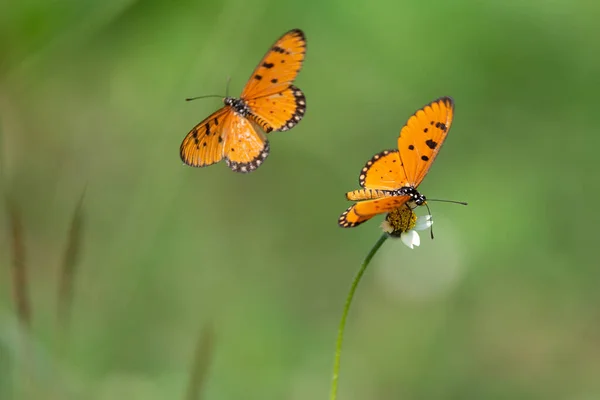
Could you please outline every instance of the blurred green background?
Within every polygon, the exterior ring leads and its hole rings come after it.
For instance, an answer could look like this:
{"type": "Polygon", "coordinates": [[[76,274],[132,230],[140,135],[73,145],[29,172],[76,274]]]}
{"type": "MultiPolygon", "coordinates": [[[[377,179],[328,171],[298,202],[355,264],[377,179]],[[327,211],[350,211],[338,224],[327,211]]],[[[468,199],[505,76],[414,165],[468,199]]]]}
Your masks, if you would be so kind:
{"type": "Polygon", "coordinates": [[[13,299],[10,216],[3,206],[0,217],[0,399],[184,399],[200,331],[213,327],[212,353],[201,356],[210,366],[202,391],[205,399],[327,399],[336,331],[348,286],[363,259],[380,234],[380,217],[355,229],[338,229],[337,218],[349,205],[343,193],[358,187],[358,172],[373,153],[395,146],[399,129],[416,109],[445,94],[455,97],[456,113],[450,136],[420,190],[429,197],[469,201],[469,207],[433,203],[436,239],[422,233],[422,246],[412,251],[398,241],[387,241],[365,274],[349,317],[341,371],[339,399],[600,399],[600,271],[596,253],[599,181],[598,93],[600,70],[600,3],[581,0],[513,2],[465,0],[447,1],[283,1],[27,0],[0,2],[0,145],[3,197],[10,197],[20,209],[33,318],[31,329],[20,329],[13,299]],[[295,83],[307,94],[307,116],[294,130],[271,134],[271,154],[260,170],[248,175],[232,173],[223,163],[200,170],[182,165],[178,153],[181,140],[193,126],[223,104],[217,98],[185,103],[185,97],[224,92],[228,75],[232,77],[230,92],[237,95],[266,50],[281,34],[294,27],[304,29],[308,42],[306,62],[295,83]],[[57,290],[73,212],[87,184],[69,331],[61,330],[56,321],[57,290]]]}

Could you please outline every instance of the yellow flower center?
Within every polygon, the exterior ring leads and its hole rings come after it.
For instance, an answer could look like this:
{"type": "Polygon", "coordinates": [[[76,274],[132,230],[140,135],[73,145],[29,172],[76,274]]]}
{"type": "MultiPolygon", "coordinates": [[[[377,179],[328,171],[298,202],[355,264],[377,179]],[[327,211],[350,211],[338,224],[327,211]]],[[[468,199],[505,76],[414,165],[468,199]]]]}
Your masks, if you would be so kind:
{"type": "Polygon", "coordinates": [[[392,229],[390,235],[395,236],[400,236],[401,233],[406,232],[412,229],[415,225],[417,220],[417,216],[410,208],[404,205],[399,208],[393,210],[387,214],[386,219],[392,229]]]}

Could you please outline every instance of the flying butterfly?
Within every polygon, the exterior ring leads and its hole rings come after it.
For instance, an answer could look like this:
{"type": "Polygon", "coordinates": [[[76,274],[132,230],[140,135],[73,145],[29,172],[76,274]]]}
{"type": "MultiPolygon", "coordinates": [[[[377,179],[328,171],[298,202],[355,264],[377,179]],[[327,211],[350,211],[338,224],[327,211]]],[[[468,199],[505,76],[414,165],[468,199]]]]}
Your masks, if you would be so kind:
{"type": "Polygon", "coordinates": [[[398,148],[393,150],[386,150],[375,155],[366,164],[360,172],[359,185],[363,188],[346,193],[346,199],[358,202],[346,210],[338,219],[338,224],[343,228],[354,227],[370,219],[378,214],[389,212],[406,204],[411,208],[425,204],[427,198],[416,189],[427,174],[439,151],[447,135],[452,123],[454,112],[454,103],[451,97],[441,97],[425,106],[410,117],[407,123],[401,130],[398,139],[398,148]]]}
{"type": "Polygon", "coordinates": [[[245,86],[239,98],[224,97],[224,106],[194,127],[183,140],[180,149],[180,156],[185,164],[195,167],[204,167],[218,162],[223,159],[234,172],[247,173],[254,171],[264,162],[270,151],[269,143],[264,132],[285,131],[294,127],[304,116],[306,109],[306,100],[303,92],[292,84],[303,64],[306,50],[306,41],[304,33],[297,28],[286,33],[274,43],[255,69],[245,86]]]}

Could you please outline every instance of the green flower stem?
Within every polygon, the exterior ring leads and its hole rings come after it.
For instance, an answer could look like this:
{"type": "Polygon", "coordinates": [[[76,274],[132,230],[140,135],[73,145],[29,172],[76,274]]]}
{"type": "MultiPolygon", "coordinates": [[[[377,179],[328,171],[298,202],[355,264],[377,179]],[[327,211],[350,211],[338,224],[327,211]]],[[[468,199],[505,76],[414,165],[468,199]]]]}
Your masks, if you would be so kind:
{"type": "Polygon", "coordinates": [[[363,262],[360,269],[354,279],[348,293],[338,329],[334,362],[332,383],[330,396],[330,400],[336,400],[337,396],[338,379],[339,375],[341,353],[345,326],[348,313],[357,287],[368,265],[373,257],[388,237],[388,236],[385,232],[375,244],[370,251],[363,262]]]}

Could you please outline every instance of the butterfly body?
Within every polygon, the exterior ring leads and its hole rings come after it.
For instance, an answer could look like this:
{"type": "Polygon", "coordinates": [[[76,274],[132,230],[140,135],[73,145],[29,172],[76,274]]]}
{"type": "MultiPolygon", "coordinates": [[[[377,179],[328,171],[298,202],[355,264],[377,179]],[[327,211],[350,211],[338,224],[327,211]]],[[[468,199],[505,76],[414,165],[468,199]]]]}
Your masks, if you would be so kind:
{"type": "Polygon", "coordinates": [[[306,42],[302,30],[294,29],[283,35],[269,50],[255,69],[245,86],[239,98],[224,97],[224,106],[194,127],[183,140],[180,149],[180,157],[185,164],[196,167],[204,167],[218,162],[224,159],[227,165],[235,172],[246,173],[254,171],[264,162],[270,151],[270,146],[265,134],[275,131],[286,131],[294,127],[304,116],[306,109],[306,99],[302,91],[292,84],[301,68],[305,56],[306,42]]]}
{"type": "Polygon", "coordinates": [[[246,102],[242,99],[238,99],[231,97],[226,97],[223,101],[225,105],[231,107],[231,108],[235,114],[241,117],[247,117],[251,112],[246,102]]]}
{"type": "Polygon", "coordinates": [[[428,104],[411,116],[400,132],[398,139],[398,148],[393,150],[386,150],[375,155],[364,166],[359,176],[359,184],[363,188],[346,193],[347,200],[358,201],[346,210],[338,219],[338,224],[342,227],[354,227],[370,219],[378,214],[386,213],[403,206],[413,208],[426,204],[426,197],[416,189],[429,170],[445,139],[452,122],[454,110],[454,103],[451,97],[442,97],[428,104]]]}

